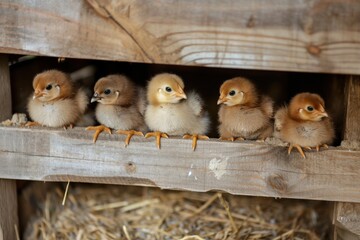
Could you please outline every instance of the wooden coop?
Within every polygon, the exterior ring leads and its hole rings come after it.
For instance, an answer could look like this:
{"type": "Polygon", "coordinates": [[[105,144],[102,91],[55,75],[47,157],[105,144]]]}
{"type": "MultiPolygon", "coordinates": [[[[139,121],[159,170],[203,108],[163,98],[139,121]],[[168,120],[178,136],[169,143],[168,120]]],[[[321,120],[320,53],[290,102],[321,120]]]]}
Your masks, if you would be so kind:
{"type": "Polygon", "coordinates": [[[134,70],[139,78],[146,77],[142,72],[150,69],[149,74],[161,71],[181,71],[188,84],[200,89],[208,105],[214,105],[212,110],[216,116],[216,99],[220,83],[227,78],[243,75],[255,78],[257,84],[264,92],[268,91],[281,105],[298,91],[315,91],[321,93],[332,113],[337,130],[337,143],[328,150],[306,152],[307,158],[303,159],[299,154],[288,155],[286,147],[249,141],[241,142],[219,141],[213,133],[211,140],[199,142],[196,151],[190,150],[191,141],[178,138],[163,139],[161,151],[155,148],[153,140],[138,137],[134,137],[131,146],[125,148],[118,142],[124,140],[123,136],[102,134],[96,144],[92,144],[92,133],[80,128],[70,130],[43,128],[0,127],[0,239],[16,239],[14,225],[18,225],[17,199],[16,180],[26,180],[62,182],[78,182],[149,186],[165,189],[177,189],[201,192],[216,190],[239,195],[333,201],[335,206],[333,214],[334,239],[360,239],[360,29],[360,2],[356,0],[303,0],[297,1],[287,0],[269,1],[257,0],[193,1],[167,0],[149,1],[144,0],[124,1],[94,0],[69,1],[55,1],[1,0],[0,5],[0,121],[8,119],[17,108],[16,99],[20,97],[26,101],[22,88],[12,77],[25,78],[29,86],[34,75],[25,75],[20,71],[10,71],[10,65],[13,54],[45,57],[65,58],[65,63],[78,60],[95,61],[105,67],[120,62],[123,69],[135,68],[137,62],[142,66],[138,70],[134,70]],[[219,81],[211,80],[218,77],[219,81]]]}

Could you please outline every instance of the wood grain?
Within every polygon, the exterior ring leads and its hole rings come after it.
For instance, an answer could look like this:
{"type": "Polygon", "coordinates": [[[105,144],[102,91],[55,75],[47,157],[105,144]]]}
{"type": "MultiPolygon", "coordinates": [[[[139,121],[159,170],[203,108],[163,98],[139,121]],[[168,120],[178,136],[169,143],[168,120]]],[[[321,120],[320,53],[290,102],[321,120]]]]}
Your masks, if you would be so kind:
{"type": "MultiPolygon", "coordinates": [[[[344,140],[342,144],[344,146],[348,146],[352,148],[359,148],[360,134],[359,124],[360,110],[360,77],[356,76],[350,76],[346,79],[345,92],[345,104],[346,106],[345,123],[344,140]]],[[[334,216],[335,232],[335,239],[360,239],[360,204],[351,203],[345,202],[340,202],[335,204],[334,216]]]]}
{"type": "Polygon", "coordinates": [[[297,1],[287,0],[268,1],[258,0],[227,0],[221,1],[209,0],[183,1],[179,0],[169,1],[164,0],[154,1],[139,0],[127,1],[102,0],[62,1],[51,0],[47,1],[5,0],[0,3],[1,26],[0,35],[0,52],[13,53],[122,61],[204,66],[292,71],[360,74],[360,26],[360,2],[356,0],[301,0],[297,1]]]}
{"type": "Polygon", "coordinates": [[[294,152],[288,157],[286,147],[275,147],[264,143],[244,142],[219,142],[218,140],[200,141],[195,152],[191,151],[191,141],[178,138],[162,140],[162,150],[156,149],[154,141],[140,137],[135,137],[127,148],[124,147],[124,137],[116,134],[111,135],[103,134],[96,144],[92,144],[92,133],[88,132],[81,128],[77,128],[70,130],[59,129],[0,127],[0,178],[48,181],[63,181],[92,182],[133,185],[156,186],[165,189],[179,189],[203,192],[213,190],[220,190],[234,194],[288,198],[316,199],[323,200],[355,202],[360,202],[360,193],[358,189],[360,181],[360,152],[337,148],[319,152],[307,152],[307,159],[302,159],[300,155],[294,152]]]}
{"type": "Polygon", "coordinates": [[[4,55],[0,54],[0,122],[5,120],[11,117],[12,111],[11,94],[10,77],[8,63],[8,59],[6,55],[4,55]]]}
{"type": "MultiPolygon", "coordinates": [[[[16,239],[15,224],[18,228],[17,194],[16,189],[16,181],[10,180],[1,179],[0,175],[0,238],[5,240],[10,239],[16,239]]],[[[6,56],[0,54],[0,121],[5,119],[11,117],[11,98],[10,79],[9,72],[8,61],[6,56]]],[[[0,154],[0,162],[5,161],[0,154]]]]}

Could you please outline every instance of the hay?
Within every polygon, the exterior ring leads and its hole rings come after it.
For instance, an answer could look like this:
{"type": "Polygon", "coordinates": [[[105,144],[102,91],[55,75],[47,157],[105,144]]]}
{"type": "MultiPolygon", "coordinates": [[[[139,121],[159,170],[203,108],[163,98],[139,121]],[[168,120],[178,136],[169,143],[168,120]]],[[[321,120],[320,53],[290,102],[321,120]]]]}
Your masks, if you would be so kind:
{"type": "Polygon", "coordinates": [[[323,213],[327,210],[327,204],[323,202],[292,200],[277,200],[269,198],[242,197],[216,193],[200,193],[169,191],[163,191],[153,188],[88,185],[71,184],[65,206],[61,205],[64,194],[64,189],[56,189],[47,193],[46,199],[36,217],[30,222],[24,235],[24,239],[72,239],[80,240],[87,239],[121,239],[132,240],[143,239],[147,240],[160,239],[203,240],[208,239],[222,240],[239,239],[326,239],[330,224],[327,220],[327,216],[323,213]]]}

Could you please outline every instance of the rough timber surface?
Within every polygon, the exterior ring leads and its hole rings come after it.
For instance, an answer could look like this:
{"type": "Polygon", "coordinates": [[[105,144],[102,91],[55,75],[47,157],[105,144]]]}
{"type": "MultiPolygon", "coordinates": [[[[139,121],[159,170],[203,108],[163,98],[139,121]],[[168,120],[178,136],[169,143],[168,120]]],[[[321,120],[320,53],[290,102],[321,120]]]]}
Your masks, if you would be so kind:
{"type": "MultiPolygon", "coordinates": [[[[0,240],[7,239],[16,239],[15,227],[19,228],[18,221],[16,181],[12,180],[3,179],[2,180],[0,176],[0,240]]],[[[11,91],[9,71],[8,62],[8,58],[4,55],[0,55],[0,122],[10,117],[12,109],[11,100],[11,91]]],[[[1,152],[0,155],[0,162],[6,159],[1,159],[1,152]]],[[[1,136],[1,130],[0,133],[1,136]]]]}
{"type": "Polygon", "coordinates": [[[0,52],[80,58],[101,59],[107,60],[171,64],[292,71],[360,74],[360,0],[298,0],[274,0],[270,1],[256,0],[227,0],[223,1],[207,0],[186,1],[178,0],[171,1],[163,0],[156,1],[138,0],[131,1],[97,0],[63,1],[51,0],[47,1],[3,0],[0,4],[0,37],[0,52]]]}
{"type": "Polygon", "coordinates": [[[360,181],[360,152],[337,148],[333,148],[319,152],[306,152],[308,159],[302,159],[300,154],[294,152],[288,157],[286,147],[275,147],[265,143],[243,142],[221,142],[217,140],[199,141],[196,151],[191,151],[191,141],[178,138],[162,140],[162,150],[157,149],[153,140],[135,136],[127,148],[124,147],[124,136],[102,134],[96,144],[92,144],[92,133],[80,128],[69,130],[60,129],[0,127],[0,178],[52,181],[66,181],[155,186],[165,189],[179,189],[203,192],[213,190],[220,190],[234,194],[288,198],[315,199],[354,202],[360,202],[360,193],[358,189],[360,181]]]}

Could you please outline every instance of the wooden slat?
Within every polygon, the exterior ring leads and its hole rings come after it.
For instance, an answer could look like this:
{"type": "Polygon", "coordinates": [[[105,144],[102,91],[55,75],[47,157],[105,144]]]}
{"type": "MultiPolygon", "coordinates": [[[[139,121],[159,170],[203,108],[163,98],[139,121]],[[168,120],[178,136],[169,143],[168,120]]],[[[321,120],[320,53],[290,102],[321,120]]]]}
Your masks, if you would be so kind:
{"type": "MultiPolygon", "coordinates": [[[[10,180],[5,180],[0,178],[0,240],[12,239],[16,239],[15,225],[18,227],[17,195],[16,188],[16,181],[10,180]]],[[[8,60],[6,56],[0,54],[0,122],[5,119],[11,117],[11,96],[10,77],[9,73],[8,60]]],[[[6,159],[1,159],[1,153],[0,155],[0,163],[6,159]]]]}
{"type": "Polygon", "coordinates": [[[222,1],[208,0],[185,1],[179,0],[169,1],[165,0],[153,1],[142,0],[126,1],[97,0],[63,1],[51,0],[47,1],[5,0],[0,2],[0,37],[0,52],[111,60],[160,63],[254,69],[360,74],[360,30],[359,26],[360,16],[360,0],[334,0],[330,1],[316,0],[267,0],[226,0],[222,1]]]}
{"type": "Polygon", "coordinates": [[[313,152],[307,152],[307,159],[303,160],[297,152],[288,156],[285,147],[274,147],[264,143],[244,142],[221,142],[214,140],[200,142],[195,152],[191,151],[191,141],[182,139],[166,139],[162,141],[162,150],[157,150],[154,141],[145,138],[135,137],[126,149],[123,145],[124,137],[116,134],[111,135],[103,134],[97,144],[92,144],[92,133],[85,131],[81,128],[66,131],[62,129],[35,129],[4,127],[0,127],[0,177],[4,178],[49,181],[73,181],[136,185],[155,186],[166,189],[180,189],[203,192],[216,189],[235,194],[289,198],[317,199],[356,202],[360,202],[360,193],[358,189],[360,182],[360,152],[335,148],[317,153],[313,152]]]}
{"type": "MultiPolygon", "coordinates": [[[[360,147],[359,140],[360,142],[359,116],[360,118],[360,78],[357,76],[349,76],[346,81],[345,92],[345,100],[346,106],[345,123],[344,140],[341,146],[347,146],[354,149],[356,148],[359,149],[360,147]]],[[[335,225],[335,231],[334,235],[336,240],[347,239],[360,239],[360,204],[344,202],[335,203],[334,217],[333,221],[335,225]]]]}

